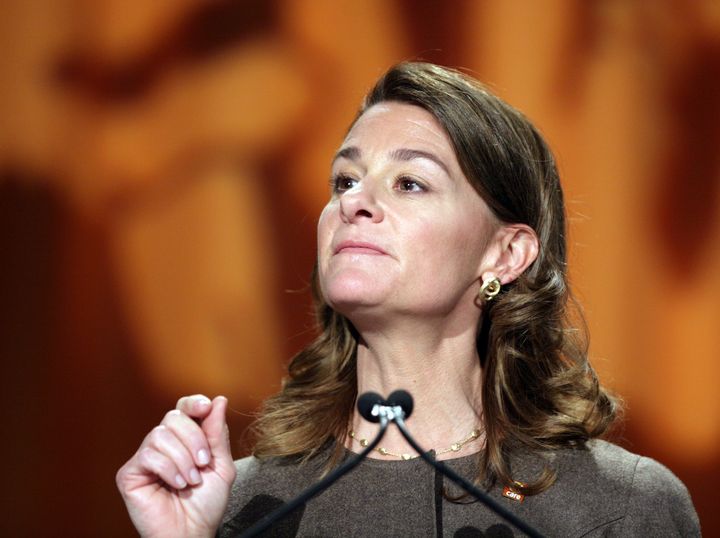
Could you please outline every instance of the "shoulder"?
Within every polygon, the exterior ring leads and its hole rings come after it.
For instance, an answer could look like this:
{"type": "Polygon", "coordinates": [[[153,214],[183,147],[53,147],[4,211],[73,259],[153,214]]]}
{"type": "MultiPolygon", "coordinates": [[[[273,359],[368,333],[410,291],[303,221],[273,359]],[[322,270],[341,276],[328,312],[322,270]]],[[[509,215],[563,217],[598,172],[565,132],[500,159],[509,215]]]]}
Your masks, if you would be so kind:
{"type": "Polygon", "coordinates": [[[589,441],[587,449],[588,457],[594,467],[593,471],[626,491],[629,496],[628,502],[632,504],[636,500],[642,503],[665,503],[669,501],[690,501],[690,497],[687,489],[681,481],[666,467],[654,459],[636,454],[614,444],[600,440],[589,441]]]}
{"type": "Polygon", "coordinates": [[[656,528],[658,535],[701,536],[699,521],[687,488],[670,470],[655,460],[645,457],[637,457],[630,494],[627,499],[628,507],[623,527],[629,535],[634,532],[640,533],[643,529],[656,528]]]}
{"type": "Polygon", "coordinates": [[[557,466],[560,472],[571,473],[576,477],[585,477],[604,487],[626,489],[632,485],[637,466],[641,459],[646,459],[619,446],[603,440],[590,440],[584,448],[561,450],[555,453],[557,466]]]}
{"type": "Polygon", "coordinates": [[[293,483],[306,478],[305,474],[312,473],[313,469],[298,465],[291,461],[278,458],[260,459],[254,456],[250,456],[234,461],[237,474],[231,490],[230,504],[239,504],[257,492],[271,491],[279,495],[286,495],[292,493],[295,488],[293,483]]]}
{"type": "Polygon", "coordinates": [[[261,466],[261,462],[254,455],[233,461],[236,469],[236,478],[233,486],[245,483],[248,481],[253,479],[257,474],[261,466]]]}
{"type": "Polygon", "coordinates": [[[555,467],[558,473],[558,481],[548,492],[555,490],[554,495],[569,496],[573,502],[580,502],[584,507],[577,512],[585,514],[585,521],[576,523],[592,528],[606,528],[612,524],[613,529],[621,529],[623,535],[648,534],[660,536],[700,536],[699,522],[686,487],[671,471],[655,460],[632,453],[614,444],[599,440],[592,440],[585,449],[559,451],[555,453],[555,467]]]}

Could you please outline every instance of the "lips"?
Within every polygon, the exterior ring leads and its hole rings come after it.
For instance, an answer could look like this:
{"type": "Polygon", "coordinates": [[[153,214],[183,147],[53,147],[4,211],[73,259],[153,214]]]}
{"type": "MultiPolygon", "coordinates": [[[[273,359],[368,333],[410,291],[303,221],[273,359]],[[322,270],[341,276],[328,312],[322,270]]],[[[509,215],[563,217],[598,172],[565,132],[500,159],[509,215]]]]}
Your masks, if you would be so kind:
{"type": "Polygon", "coordinates": [[[338,244],[334,251],[334,254],[349,253],[355,254],[376,255],[387,255],[386,251],[373,243],[361,241],[343,241],[338,244]]]}

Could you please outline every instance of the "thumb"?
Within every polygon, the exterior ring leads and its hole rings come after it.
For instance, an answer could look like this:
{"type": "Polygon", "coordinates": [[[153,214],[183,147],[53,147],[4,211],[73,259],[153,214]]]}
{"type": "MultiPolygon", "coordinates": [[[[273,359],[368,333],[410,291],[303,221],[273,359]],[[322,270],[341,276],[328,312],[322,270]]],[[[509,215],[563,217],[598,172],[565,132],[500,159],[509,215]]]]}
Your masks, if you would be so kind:
{"type": "Polygon", "coordinates": [[[228,404],[227,398],[223,396],[218,396],[212,400],[212,410],[202,422],[201,427],[205,434],[213,457],[227,461],[232,461],[228,428],[226,422],[226,412],[228,404]]]}

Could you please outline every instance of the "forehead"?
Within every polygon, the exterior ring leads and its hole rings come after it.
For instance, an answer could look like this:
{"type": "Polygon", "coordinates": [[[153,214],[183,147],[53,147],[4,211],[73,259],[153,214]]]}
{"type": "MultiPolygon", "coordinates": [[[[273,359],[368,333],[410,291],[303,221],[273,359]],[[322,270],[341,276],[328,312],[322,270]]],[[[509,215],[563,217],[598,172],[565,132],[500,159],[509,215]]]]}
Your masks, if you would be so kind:
{"type": "Polygon", "coordinates": [[[409,104],[396,102],[384,102],[372,106],[363,113],[353,125],[344,141],[342,146],[349,146],[361,143],[371,145],[377,144],[389,149],[399,146],[405,146],[410,143],[416,148],[433,150],[454,158],[454,152],[451,141],[441,124],[432,114],[421,107],[409,104]]]}

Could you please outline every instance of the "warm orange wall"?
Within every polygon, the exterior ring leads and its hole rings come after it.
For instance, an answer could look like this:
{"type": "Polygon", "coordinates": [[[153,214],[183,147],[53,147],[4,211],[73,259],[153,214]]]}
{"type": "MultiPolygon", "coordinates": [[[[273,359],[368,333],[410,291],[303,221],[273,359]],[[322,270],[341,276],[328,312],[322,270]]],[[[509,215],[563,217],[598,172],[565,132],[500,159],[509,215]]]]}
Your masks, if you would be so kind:
{"type": "Polygon", "coordinates": [[[689,485],[707,536],[720,533],[715,483],[720,479],[720,401],[715,390],[720,370],[720,141],[720,15],[717,2],[456,1],[443,3],[415,0],[138,1],[116,0],[7,0],[0,5],[0,385],[6,483],[0,529],[2,535],[124,536],[131,533],[113,482],[114,471],[179,395],[189,392],[226,393],[237,413],[230,418],[237,436],[258,402],[277,387],[284,361],[310,337],[309,300],[305,290],[314,254],[314,222],[327,194],[328,162],[365,90],[387,66],[398,60],[420,58],[469,69],[537,123],[555,148],[562,171],[571,226],[572,275],[591,327],[593,357],[604,381],[624,395],[629,409],[622,444],[668,464],[689,485]]]}

